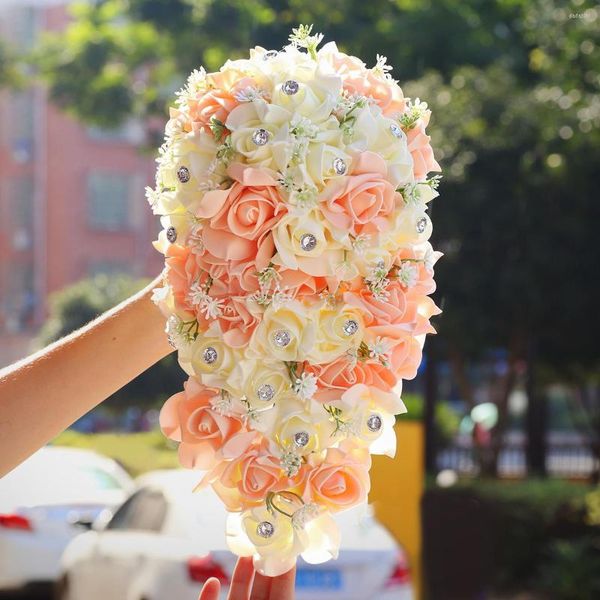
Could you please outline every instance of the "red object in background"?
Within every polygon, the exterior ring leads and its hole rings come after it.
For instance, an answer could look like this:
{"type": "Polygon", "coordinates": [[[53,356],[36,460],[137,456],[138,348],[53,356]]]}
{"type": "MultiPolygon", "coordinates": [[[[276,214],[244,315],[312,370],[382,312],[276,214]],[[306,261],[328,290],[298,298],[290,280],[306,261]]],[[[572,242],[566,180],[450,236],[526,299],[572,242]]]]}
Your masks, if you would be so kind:
{"type": "Polygon", "coordinates": [[[11,529],[27,531],[32,531],[33,529],[30,521],[25,517],[21,515],[15,514],[0,514],[0,526],[7,529],[11,529]]]}
{"type": "Polygon", "coordinates": [[[402,585],[410,584],[410,569],[404,556],[401,553],[398,557],[396,565],[394,569],[390,575],[386,584],[386,588],[402,585]]]}
{"type": "Polygon", "coordinates": [[[229,578],[221,566],[209,555],[202,557],[193,557],[189,559],[187,564],[189,577],[193,581],[203,583],[211,577],[217,578],[222,584],[229,584],[229,578]]]}

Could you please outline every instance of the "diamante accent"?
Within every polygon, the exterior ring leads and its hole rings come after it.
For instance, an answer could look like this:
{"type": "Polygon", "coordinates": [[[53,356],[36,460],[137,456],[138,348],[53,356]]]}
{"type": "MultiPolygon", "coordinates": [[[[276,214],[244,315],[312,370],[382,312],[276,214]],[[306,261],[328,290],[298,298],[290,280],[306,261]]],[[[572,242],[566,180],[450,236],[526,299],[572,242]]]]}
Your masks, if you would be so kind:
{"type": "Polygon", "coordinates": [[[290,333],[286,330],[281,329],[276,331],[273,335],[273,339],[276,345],[282,348],[288,346],[291,341],[291,337],[290,333]]]}
{"type": "Polygon", "coordinates": [[[177,239],[177,232],[174,226],[169,226],[166,231],[166,236],[168,240],[170,243],[174,243],[177,239]]]}
{"type": "Polygon", "coordinates": [[[296,446],[301,447],[305,447],[309,442],[310,437],[307,431],[301,431],[297,432],[294,436],[294,442],[296,446]]]}
{"type": "Polygon", "coordinates": [[[352,336],[358,331],[359,327],[357,320],[349,319],[344,323],[343,327],[344,333],[348,336],[352,336]]]}
{"type": "Polygon", "coordinates": [[[376,414],[373,414],[368,417],[367,424],[368,429],[372,432],[376,432],[380,430],[382,426],[382,420],[380,416],[376,414]]]}
{"type": "Polygon", "coordinates": [[[212,364],[216,361],[218,357],[218,353],[214,347],[209,346],[205,348],[202,354],[203,361],[207,364],[212,364]]]}
{"type": "Polygon", "coordinates": [[[390,131],[394,137],[399,138],[403,137],[403,133],[401,127],[395,123],[390,124],[390,131]]]}
{"type": "Polygon", "coordinates": [[[346,174],[347,166],[345,162],[342,158],[338,157],[333,160],[332,165],[333,169],[337,175],[342,175],[346,174]]]}
{"type": "Polygon", "coordinates": [[[279,52],[276,50],[268,50],[263,56],[263,60],[269,60],[277,56],[279,52]]]}
{"type": "Polygon", "coordinates": [[[266,129],[260,128],[255,130],[252,136],[252,140],[255,145],[260,146],[266,145],[270,137],[270,133],[266,129]]]}
{"type": "Polygon", "coordinates": [[[275,531],[275,527],[271,522],[267,521],[263,521],[258,524],[257,529],[257,535],[264,538],[269,538],[273,535],[275,531]]]}
{"type": "Polygon", "coordinates": [[[415,227],[417,232],[421,234],[426,230],[427,226],[427,218],[425,217],[421,217],[416,223],[415,227]]]}
{"type": "Polygon", "coordinates": [[[317,244],[317,239],[313,234],[307,233],[301,236],[300,243],[302,250],[306,251],[310,251],[314,250],[317,244]]]}
{"type": "Polygon", "coordinates": [[[257,390],[257,395],[260,400],[266,402],[272,400],[275,394],[275,388],[270,384],[262,384],[257,390]]]}
{"type": "Polygon", "coordinates": [[[183,183],[187,183],[190,179],[190,172],[188,168],[184,166],[182,166],[178,169],[177,174],[177,176],[180,182],[183,183]]]}
{"type": "Polygon", "coordinates": [[[293,80],[287,80],[282,86],[282,92],[287,95],[295,95],[299,90],[299,84],[297,81],[293,80]]]}

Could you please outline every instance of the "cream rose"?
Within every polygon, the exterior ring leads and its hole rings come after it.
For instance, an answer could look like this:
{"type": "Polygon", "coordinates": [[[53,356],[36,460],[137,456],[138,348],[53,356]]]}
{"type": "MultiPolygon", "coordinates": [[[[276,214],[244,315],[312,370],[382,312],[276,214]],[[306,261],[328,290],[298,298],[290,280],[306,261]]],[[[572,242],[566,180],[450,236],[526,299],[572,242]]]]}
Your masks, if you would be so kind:
{"type": "Polygon", "coordinates": [[[268,307],[263,316],[263,320],[256,329],[250,341],[248,356],[253,358],[262,359],[266,356],[283,361],[302,361],[314,343],[315,327],[309,316],[308,311],[300,301],[290,301],[277,308],[272,305],[268,307]]]}
{"type": "Polygon", "coordinates": [[[315,310],[314,319],[316,326],[315,342],[305,359],[314,364],[319,364],[331,362],[352,348],[357,348],[361,343],[364,331],[363,319],[359,310],[349,307],[340,308],[335,307],[323,306],[315,310]]]}
{"type": "Polygon", "coordinates": [[[336,270],[336,266],[344,260],[344,246],[340,240],[345,232],[336,232],[323,218],[319,211],[315,209],[306,214],[289,213],[280,220],[273,230],[273,239],[277,253],[273,259],[272,263],[294,270],[300,270],[313,276],[333,276],[336,270]]]}

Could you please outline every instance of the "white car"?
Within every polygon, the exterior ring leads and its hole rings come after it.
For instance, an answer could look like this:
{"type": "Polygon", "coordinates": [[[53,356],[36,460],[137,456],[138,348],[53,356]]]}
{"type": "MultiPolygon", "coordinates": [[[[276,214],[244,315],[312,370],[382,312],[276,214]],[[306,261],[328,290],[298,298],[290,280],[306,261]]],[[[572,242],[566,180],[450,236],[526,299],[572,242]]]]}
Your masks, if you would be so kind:
{"type": "Polygon", "coordinates": [[[0,480],[0,591],[52,585],[59,573],[60,559],[65,548],[71,539],[83,531],[81,524],[94,521],[103,510],[116,508],[129,496],[134,486],[132,478],[115,462],[91,451],[59,447],[46,447],[37,452],[0,480]]]}
{"type": "MultiPolygon", "coordinates": [[[[150,473],[139,480],[138,489],[117,511],[109,522],[95,524],[93,529],[75,538],[67,548],[62,559],[62,573],[57,597],[63,600],[197,600],[202,583],[212,576],[220,578],[226,590],[236,559],[226,548],[225,537],[226,512],[221,502],[210,488],[196,493],[191,492],[200,477],[197,472],[173,470],[150,473]]],[[[296,587],[297,600],[413,600],[408,568],[405,556],[385,529],[373,519],[365,505],[338,515],[343,541],[338,560],[319,565],[298,564],[296,587]]]]}

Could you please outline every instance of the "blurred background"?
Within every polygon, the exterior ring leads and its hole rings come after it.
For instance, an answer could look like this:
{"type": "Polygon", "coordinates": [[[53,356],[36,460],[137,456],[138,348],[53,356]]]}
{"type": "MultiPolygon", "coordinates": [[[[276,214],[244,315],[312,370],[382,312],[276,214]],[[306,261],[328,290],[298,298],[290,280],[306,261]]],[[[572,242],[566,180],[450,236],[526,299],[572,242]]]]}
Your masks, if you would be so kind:
{"type": "MultiPolygon", "coordinates": [[[[404,398],[410,412],[398,421],[399,458],[374,462],[372,500],[381,537],[373,542],[373,552],[392,546],[397,557],[375,592],[362,590],[360,598],[497,599],[501,598],[585,600],[600,597],[600,351],[598,254],[600,135],[600,8],[587,0],[191,0],[113,0],[72,3],[61,0],[0,0],[0,368],[77,328],[137,290],[162,269],[161,256],[150,246],[160,227],[144,200],[144,186],[153,183],[154,157],[174,94],[194,67],[218,68],[228,57],[242,57],[252,45],[281,48],[294,25],[310,22],[343,50],[374,64],[377,53],[386,55],[407,97],[426,99],[434,113],[428,129],[444,172],[440,198],[433,202],[434,246],[445,254],[436,267],[436,300],[445,312],[434,321],[439,335],[428,338],[418,378],[406,383],[404,398]]],[[[0,590],[59,580],[59,598],[84,598],[69,581],[86,551],[85,542],[71,543],[60,567],[51,562],[44,574],[2,575],[2,563],[19,552],[30,557],[25,536],[37,530],[32,504],[68,506],[56,519],[69,522],[59,554],[75,532],[96,524],[80,538],[109,547],[110,530],[162,533],[169,514],[163,475],[142,474],[176,467],[176,454],[157,430],[158,408],[184,381],[174,358],[169,356],[71,427],[20,479],[0,481],[0,590]],[[51,463],[58,473],[81,460],[90,489],[92,497],[33,501],[28,495],[51,463]],[[19,484],[27,492],[18,507],[1,504],[19,484]],[[144,502],[131,523],[125,518],[141,495],[144,502]],[[113,518],[97,519],[129,499],[113,518]]],[[[341,567],[306,572],[299,579],[300,597],[350,599],[341,567]]],[[[219,562],[210,546],[209,564],[180,553],[196,597],[202,578],[221,569],[226,581],[229,557],[219,562]]],[[[152,592],[132,592],[132,581],[122,575],[121,588],[97,593],[116,599],[153,600],[176,597],[154,581],[152,592]]],[[[120,540],[123,547],[149,547],[148,539],[120,540]]],[[[93,551],[89,563],[100,570],[93,551]]]]}

